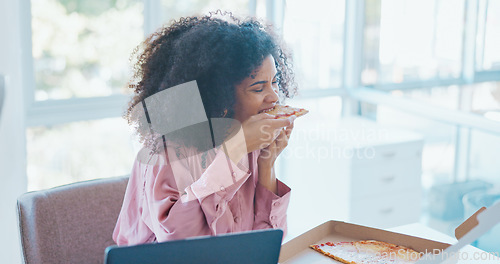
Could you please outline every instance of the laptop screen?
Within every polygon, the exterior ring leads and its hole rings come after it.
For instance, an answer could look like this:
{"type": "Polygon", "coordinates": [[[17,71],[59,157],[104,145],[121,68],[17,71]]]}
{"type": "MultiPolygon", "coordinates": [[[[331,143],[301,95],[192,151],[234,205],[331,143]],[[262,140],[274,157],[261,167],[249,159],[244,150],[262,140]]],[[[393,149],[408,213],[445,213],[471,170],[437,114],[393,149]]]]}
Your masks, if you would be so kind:
{"type": "Polygon", "coordinates": [[[116,264],[139,263],[143,264],[164,263],[172,264],[183,263],[218,263],[246,263],[275,264],[278,262],[282,239],[283,231],[278,229],[267,229],[246,232],[226,234],[217,236],[208,236],[191,238],[180,240],[149,244],[145,244],[133,246],[111,246],[106,249],[105,256],[105,264],[116,264]]]}

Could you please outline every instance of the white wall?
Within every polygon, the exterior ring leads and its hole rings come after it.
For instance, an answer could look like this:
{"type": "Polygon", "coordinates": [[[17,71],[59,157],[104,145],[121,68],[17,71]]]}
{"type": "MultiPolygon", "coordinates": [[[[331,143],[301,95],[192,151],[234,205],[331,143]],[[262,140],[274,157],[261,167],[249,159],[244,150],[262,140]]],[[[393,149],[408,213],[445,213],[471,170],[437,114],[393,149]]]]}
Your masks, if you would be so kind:
{"type": "Polygon", "coordinates": [[[21,263],[21,255],[16,216],[16,200],[19,195],[26,191],[26,173],[25,118],[22,74],[21,65],[21,54],[20,25],[21,21],[19,13],[20,9],[20,1],[0,0],[0,74],[7,76],[7,85],[5,93],[5,101],[0,122],[0,228],[0,263],[21,263]]]}

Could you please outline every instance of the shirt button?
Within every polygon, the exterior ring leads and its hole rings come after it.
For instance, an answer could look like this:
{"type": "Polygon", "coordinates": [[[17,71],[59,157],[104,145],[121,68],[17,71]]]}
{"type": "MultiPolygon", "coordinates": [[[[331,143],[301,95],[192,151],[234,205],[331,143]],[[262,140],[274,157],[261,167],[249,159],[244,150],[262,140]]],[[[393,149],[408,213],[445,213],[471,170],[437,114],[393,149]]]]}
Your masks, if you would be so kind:
{"type": "Polygon", "coordinates": [[[279,206],[281,204],[279,202],[275,202],[274,205],[275,206],[279,206]]]}
{"type": "Polygon", "coordinates": [[[239,217],[235,217],[234,220],[235,223],[239,223],[239,219],[240,221],[239,217]]]}
{"type": "Polygon", "coordinates": [[[234,172],[233,171],[232,176],[236,176],[236,173],[234,172]]]}
{"type": "Polygon", "coordinates": [[[225,187],[221,186],[220,189],[221,191],[225,191],[225,187]]]}
{"type": "Polygon", "coordinates": [[[276,216],[271,216],[271,220],[275,220],[276,218],[276,216]]]}

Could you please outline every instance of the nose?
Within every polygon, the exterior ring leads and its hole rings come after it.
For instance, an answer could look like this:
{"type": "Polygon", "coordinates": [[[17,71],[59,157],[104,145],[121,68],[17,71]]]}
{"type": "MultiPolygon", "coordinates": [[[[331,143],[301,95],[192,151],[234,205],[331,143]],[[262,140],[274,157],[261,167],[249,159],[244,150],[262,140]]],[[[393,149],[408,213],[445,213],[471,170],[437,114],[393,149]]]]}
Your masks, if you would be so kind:
{"type": "Polygon", "coordinates": [[[265,98],[266,102],[275,103],[279,100],[278,91],[279,90],[272,88],[274,87],[269,87],[271,88],[267,90],[269,91],[265,98]]]}

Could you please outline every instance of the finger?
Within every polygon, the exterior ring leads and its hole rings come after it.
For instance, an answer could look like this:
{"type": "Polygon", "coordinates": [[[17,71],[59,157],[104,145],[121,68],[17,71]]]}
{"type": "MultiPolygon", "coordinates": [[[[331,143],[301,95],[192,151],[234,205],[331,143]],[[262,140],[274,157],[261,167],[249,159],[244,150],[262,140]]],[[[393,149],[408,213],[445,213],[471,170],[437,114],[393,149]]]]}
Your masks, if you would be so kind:
{"type": "Polygon", "coordinates": [[[277,145],[277,141],[273,141],[270,145],[269,147],[270,151],[271,151],[275,150],[277,145]]]}
{"type": "Polygon", "coordinates": [[[269,158],[271,154],[269,149],[269,145],[268,147],[261,149],[259,156],[260,158],[267,159],[269,158]]]}
{"type": "Polygon", "coordinates": [[[261,113],[259,114],[253,116],[253,117],[258,120],[265,119],[273,119],[276,117],[272,115],[267,113],[261,113]]]}
{"type": "Polygon", "coordinates": [[[282,133],[285,136],[287,136],[286,131],[287,128],[286,127],[282,127],[282,128],[275,129],[274,134],[275,132],[275,135],[274,140],[276,140],[282,133]]]}
{"type": "Polygon", "coordinates": [[[276,143],[276,147],[281,150],[282,149],[288,144],[288,139],[289,139],[286,133],[286,131],[282,131],[279,135],[275,141],[276,143]]]}
{"type": "Polygon", "coordinates": [[[269,149],[271,154],[274,155],[279,151],[277,151],[279,147],[279,145],[278,147],[279,141],[275,140],[277,141],[274,141],[269,147],[271,148],[269,149]]]}
{"type": "Polygon", "coordinates": [[[272,144],[272,142],[275,142],[280,134],[280,132],[278,131],[274,131],[273,133],[273,137],[271,142],[269,143],[272,144]]]}
{"type": "Polygon", "coordinates": [[[291,134],[293,130],[293,128],[289,128],[291,127],[287,128],[285,131],[285,135],[286,133],[287,138],[290,138],[291,134]]]}
{"type": "Polygon", "coordinates": [[[290,116],[289,118],[283,119],[274,119],[266,121],[269,122],[271,126],[271,127],[278,128],[291,126],[296,118],[298,117],[294,116],[290,116]]]}
{"type": "Polygon", "coordinates": [[[290,137],[291,134],[293,130],[294,124],[293,122],[291,125],[285,128],[285,131],[288,137],[290,137]]]}
{"type": "Polygon", "coordinates": [[[259,149],[264,149],[269,147],[269,146],[272,142],[268,143],[263,143],[259,145],[259,149]]]}
{"type": "Polygon", "coordinates": [[[261,150],[261,152],[260,156],[265,159],[267,159],[271,158],[276,151],[276,142],[273,142],[267,147],[261,150]]]}

